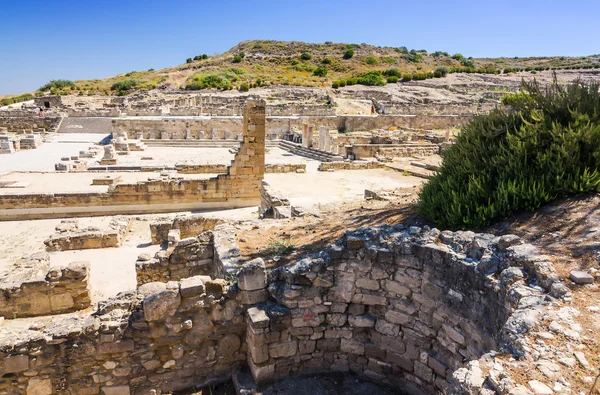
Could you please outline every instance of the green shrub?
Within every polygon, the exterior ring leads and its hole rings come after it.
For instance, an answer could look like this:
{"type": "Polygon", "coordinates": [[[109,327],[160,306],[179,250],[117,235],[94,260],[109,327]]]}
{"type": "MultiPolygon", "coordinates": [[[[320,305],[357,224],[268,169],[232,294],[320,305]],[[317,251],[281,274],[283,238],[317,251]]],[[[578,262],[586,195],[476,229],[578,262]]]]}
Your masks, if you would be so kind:
{"type": "Polygon", "coordinates": [[[383,56],[379,59],[382,63],[391,64],[397,64],[398,62],[397,58],[388,56],[383,56]]]}
{"type": "Polygon", "coordinates": [[[236,55],[235,57],[234,55],[233,62],[234,63],[240,63],[242,61],[242,57],[240,55],[236,55]]]}
{"type": "Polygon", "coordinates": [[[411,50],[410,53],[404,54],[401,56],[406,60],[410,62],[417,63],[418,63],[422,61],[422,55],[413,50],[411,50]]]}
{"type": "Polygon", "coordinates": [[[382,72],[383,75],[388,77],[393,76],[400,78],[402,74],[401,73],[398,69],[392,68],[393,69],[389,69],[382,72]]]}
{"type": "Polygon", "coordinates": [[[533,210],[550,201],[560,197],[588,192],[600,192],[600,86],[596,81],[587,85],[579,81],[565,86],[559,84],[555,78],[554,84],[542,89],[536,81],[523,83],[521,92],[503,100],[512,108],[507,112],[497,108],[488,115],[477,117],[464,127],[455,144],[443,154],[444,161],[437,173],[424,187],[420,194],[419,211],[442,227],[461,228],[486,225],[522,210],[533,210]]]}
{"type": "Polygon", "coordinates": [[[462,65],[468,68],[475,68],[475,65],[473,61],[471,60],[466,59],[462,59],[461,62],[462,65]]]}
{"type": "Polygon", "coordinates": [[[248,92],[250,88],[249,89],[249,85],[245,82],[244,82],[240,85],[239,90],[241,92],[248,92]]]}
{"type": "Polygon", "coordinates": [[[399,79],[399,77],[395,76],[391,76],[387,77],[387,82],[390,83],[397,83],[399,79]]]}
{"type": "Polygon", "coordinates": [[[350,78],[346,80],[346,85],[350,86],[358,84],[357,83],[357,78],[350,78]]]}
{"type": "Polygon", "coordinates": [[[377,71],[372,71],[362,75],[357,78],[357,84],[365,85],[370,86],[384,86],[386,83],[386,81],[381,73],[377,71]]]}
{"type": "Polygon", "coordinates": [[[312,58],[311,54],[310,54],[306,52],[305,52],[301,54],[300,59],[306,61],[311,60],[312,58]]]}
{"type": "Polygon", "coordinates": [[[338,81],[334,81],[332,84],[332,88],[335,89],[339,88],[339,85],[338,81]]]}
{"type": "Polygon", "coordinates": [[[53,89],[51,88],[60,89],[67,87],[74,87],[75,83],[73,81],[60,79],[58,80],[52,80],[40,88],[38,89],[41,91],[47,91],[53,89]]]}
{"type": "Polygon", "coordinates": [[[448,68],[443,66],[438,66],[434,71],[434,77],[436,73],[440,76],[436,78],[442,77],[445,77],[448,73],[448,68]]]}
{"type": "Polygon", "coordinates": [[[350,49],[346,50],[343,56],[343,59],[350,59],[354,56],[354,52],[353,49],[350,49]]]}
{"type": "Polygon", "coordinates": [[[5,106],[12,104],[18,103],[31,100],[34,98],[34,95],[28,93],[20,95],[8,98],[7,98],[0,100],[0,105],[5,106]]]}
{"type": "Polygon", "coordinates": [[[320,62],[325,65],[330,65],[332,62],[333,61],[329,58],[327,57],[325,58],[320,62]]]}
{"type": "Polygon", "coordinates": [[[338,81],[340,87],[345,87],[347,84],[345,80],[342,80],[338,81]]]}
{"type": "Polygon", "coordinates": [[[191,58],[187,58],[186,61],[187,64],[192,63],[193,59],[191,58]]]}
{"type": "Polygon", "coordinates": [[[116,91],[123,92],[128,91],[135,88],[139,83],[140,82],[134,79],[126,79],[128,80],[124,80],[116,82],[111,86],[111,90],[116,91]]]}
{"type": "Polygon", "coordinates": [[[320,77],[322,77],[326,76],[328,71],[327,70],[325,67],[321,66],[322,67],[318,67],[313,71],[313,75],[320,77]]]}
{"type": "Polygon", "coordinates": [[[455,54],[451,57],[456,60],[461,61],[465,58],[464,57],[462,54],[458,53],[455,54]]]}
{"type": "Polygon", "coordinates": [[[401,81],[404,82],[412,81],[413,77],[411,74],[403,74],[402,79],[401,81]]]}
{"type": "Polygon", "coordinates": [[[365,63],[369,65],[374,65],[378,64],[378,61],[376,57],[372,56],[367,56],[365,60],[365,63]]]}

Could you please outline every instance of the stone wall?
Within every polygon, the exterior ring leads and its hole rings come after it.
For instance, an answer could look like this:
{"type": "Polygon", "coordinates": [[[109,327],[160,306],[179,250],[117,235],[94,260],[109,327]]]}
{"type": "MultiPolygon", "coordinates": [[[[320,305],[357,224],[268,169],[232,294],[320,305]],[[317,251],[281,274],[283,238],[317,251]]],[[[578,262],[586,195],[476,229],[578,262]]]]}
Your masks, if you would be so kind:
{"type": "Polygon", "coordinates": [[[58,251],[75,250],[119,247],[130,228],[131,220],[126,217],[116,217],[111,220],[107,230],[102,230],[94,227],[79,229],[77,220],[64,220],[56,228],[57,233],[50,236],[50,238],[44,241],[47,251],[58,251]]]}
{"type": "Polygon", "coordinates": [[[321,162],[317,170],[322,171],[328,171],[351,170],[358,170],[375,169],[384,167],[384,165],[377,161],[338,161],[334,162],[321,162]]]}
{"type": "Polygon", "coordinates": [[[19,111],[19,114],[11,114],[13,111],[0,111],[0,128],[6,128],[8,132],[24,134],[25,133],[31,133],[31,131],[43,129],[49,132],[54,132],[60,124],[62,117],[56,114],[51,114],[40,118],[37,114],[30,112],[19,111]]]}
{"type": "MultiPolygon", "coordinates": [[[[178,173],[185,174],[216,174],[225,173],[227,169],[226,165],[210,164],[197,164],[179,163],[174,166],[178,173]]],[[[265,164],[265,173],[306,173],[306,164],[265,164]]]]}
{"type": "Polygon", "coordinates": [[[154,258],[146,259],[150,257],[140,257],[136,263],[136,276],[138,286],[151,282],[157,281],[162,282],[175,281],[198,275],[211,275],[220,271],[214,267],[214,244],[212,232],[208,231],[194,237],[189,237],[181,240],[172,245],[170,245],[168,249],[157,252],[154,258]]]}
{"type": "Polygon", "coordinates": [[[289,200],[271,189],[268,183],[263,181],[261,191],[261,203],[259,209],[259,216],[262,218],[271,218],[275,219],[290,218],[292,215],[292,208],[289,200]]]}
{"type": "MultiPolygon", "coordinates": [[[[378,129],[387,129],[391,127],[421,129],[442,129],[463,125],[472,117],[467,115],[454,116],[450,115],[409,115],[369,116],[296,116],[266,117],[267,136],[271,139],[282,139],[294,130],[301,130],[305,122],[333,130],[343,129],[348,132],[357,131],[366,131],[378,129]]],[[[193,117],[142,118],[130,117],[121,117],[112,121],[113,132],[124,130],[128,132],[130,138],[136,138],[140,132],[144,139],[160,139],[163,132],[172,139],[185,139],[188,131],[191,139],[225,139],[228,132],[230,137],[241,136],[242,130],[242,122],[240,117],[234,116],[212,117],[193,117]]]]}
{"type": "Polygon", "coordinates": [[[216,177],[204,180],[192,180],[188,179],[143,181],[135,184],[125,184],[111,185],[107,193],[79,193],[12,195],[2,195],[0,199],[1,219],[9,219],[15,217],[40,218],[59,214],[62,208],[73,214],[72,207],[81,207],[80,212],[89,214],[99,212],[106,206],[112,206],[113,212],[123,213],[146,212],[151,210],[152,205],[162,205],[161,211],[177,210],[176,204],[185,204],[187,209],[205,207],[245,207],[258,205],[260,201],[260,186],[264,176],[265,158],[265,102],[261,100],[249,100],[244,116],[244,136],[239,148],[225,174],[221,174],[216,177]],[[131,210],[126,206],[135,206],[131,210]],[[15,209],[13,215],[10,209],[15,209]]]}
{"type": "Polygon", "coordinates": [[[151,223],[150,227],[152,244],[163,244],[168,242],[168,235],[169,231],[174,229],[179,230],[179,237],[183,239],[196,236],[199,234],[209,230],[213,230],[217,224],[222,223],[222,220],[204,217],[200,215],[187,215],[185,216],[178,216],[171,220],[169,219],[157,222],[151,223]]]}
{"type": "Polygon", "coordinates": [[[58,314],[84,309],[90,305],[88,280],[89,276],[89,262],[74,262],[64,267],[56,266],[50,267],[50,259],[46,252],[29,256],[17,263],[13,269],[0,280],[0,316],[9,319],[58,314]]]}
{"type": "Polygon", "coordinates": [[[421,156],[427,156],[434,155],[439,153],[439,145],[435,144],[364,144],[357,144],[350,146],[346,146],[346,155],[354,155],[354,159],[372,158],[377,155],[387,157],[398,157],[421,156]]]}
{"type": "Polygon", "coordinates": [[[541,290],[553,287],[559,281],[548,260],[515,236],[498,237],[470,232],[440,232],[435,229],[395,226],[350,231],[327,250],[304,258],[292,265],[268,271],[261,259],[245,263],[237,275],[237,282],[229,287],[224,281],[197,276],[179,281],[145,284],[135,292],[125,293],[100,304],[97,313],[75,317],[57,317],[52,324],[40,330],[32,329],[22,332],[6,328],[0,337],[0,391],[7,393],[43,393],[130,394],[163,393],[228,379],[238,366],[247,363],[256,381],[279,379],[302,373],[348,371],[405,389],[409,393],[469,393],[450,389],[454,371],[492,349],[514,353],[517,358],[522,346],[518,337],[532,325],[531,317],[539,316],[548,296],[541,290]]]}

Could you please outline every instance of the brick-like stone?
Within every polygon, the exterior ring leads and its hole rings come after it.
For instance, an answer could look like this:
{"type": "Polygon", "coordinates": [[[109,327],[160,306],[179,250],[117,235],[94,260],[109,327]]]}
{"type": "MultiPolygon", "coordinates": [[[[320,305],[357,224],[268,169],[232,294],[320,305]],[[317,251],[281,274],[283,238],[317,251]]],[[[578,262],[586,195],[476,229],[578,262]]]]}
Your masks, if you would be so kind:
{"type": "Polygon", "coordinates": [[[365,305],[359,304],[355,304],[353,303],[349,305],[348,310],[349,314],[356,315],[360,315],[364,314],[365,310],[365,305]]]}
{"type": "Polygon", "coordinates": [[[29,357],[26,355],[14,355],[6,357],[4,360],[5,368],[5,373],[16,373],[28,370],[29,366],[29,357]]]}
{"type": "Polygon", "coordinates": [[[378,281],[365,278],[360,278],[356,280],[356,286],[363,289],[372,290],[374,291],[379,289],[379,283],[378,281]]]}
{"type": "Polygon", "coordinates": [[[594,277],[586,272],[582,271],[571,271],[569,275],[569,279],[575,283],[581,285],[586,284],[590,284],[594,283],[594,277]]]}
{"type": "Polygon", "coordinates": [[[270,320],[265,310],[254,307],[247,309],[248,321],[252,328],[257,329],[264,329],[269,327],[270,320]]]}
{"type": "Polygon", "coordinates": [[[180,285],[180,292],[182,297],[187,298],[202,295],[205,291],[205,276],[192,276],[194,277],[185,278],[181,280],[180,285]]]}
{"type": "Polygon", "coordinates": [[[178,291],[172,290],[165,290],[158,293],[150,295],[145,298],[143,303],[144,311],[144,316],[147,321],[155,321],[164,319],[167,315],[174,314],[181,303],[181,299],[178,291]]]}
{"type": "Polygon", "coordinates": [[[120,341],[109,343],[101,343],[98,348],[98,352],[102,354],[111,353],[117,353],[128,352],[133,351],[134,347],[134,340],[130,339],[126,339],[120,341]]]}
{"type": "Polygon", "coordinates": [[[365,351],[365,348],[363,343],[362,342],[350,339],[341,339],[340,348],[341,351],[345,353],[353,354],[358,355],[364,355],[365,351]]]}
{"type": "Polygon", "coordinates": [[[350,315],[348,318],[349,325],[352,327],[363,328],[371,328],[375,326],[376,320],[375,318],[369,315],[350,315]]]}
{"type": "Polygon", "coordinates": [[[412,316],[405,314],[404,313],[392,310],[388,310],[385,315],[385,319],[390,322],[394,324],[398,324],[404,326],[409,325],[414,322],[414,318],[412,316]]]}
{"type": "Polygon", "coordinates": [[[35,377],[29,380],[27,387],[27,395],[53,395],[53,387],[52,382],[50,378],[45,378],[47,379],[35,377]]]}
{"type": "Polygon", "coordinates": [[[269,355],[273,358],[277,358],[290,357],[296,355],[298,347],[297,341],[293,339],[293,341],[275,343],[269,344],[269,355]]]}
{"type": "Polygon", "coordinates": [[[258,258],[244,264],[237,274],[238,286],[242,291],[254,291],[263,289],[267,287],[266,267],[262,258],[258,258]]]}

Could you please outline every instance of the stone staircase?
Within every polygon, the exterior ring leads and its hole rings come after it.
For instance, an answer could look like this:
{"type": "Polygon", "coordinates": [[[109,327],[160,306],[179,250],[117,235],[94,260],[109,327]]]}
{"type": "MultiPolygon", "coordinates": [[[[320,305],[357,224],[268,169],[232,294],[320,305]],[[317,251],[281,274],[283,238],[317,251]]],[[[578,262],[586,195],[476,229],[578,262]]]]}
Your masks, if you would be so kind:
{"type": "Polygon", "coordinates": [[[289,141],[281,140],[279,142],[279,148],[283,149],[297,155],[324,162],[343,161],[343,157],[335,154],[312,148],[308,148],[298,144],[289,141]]]}

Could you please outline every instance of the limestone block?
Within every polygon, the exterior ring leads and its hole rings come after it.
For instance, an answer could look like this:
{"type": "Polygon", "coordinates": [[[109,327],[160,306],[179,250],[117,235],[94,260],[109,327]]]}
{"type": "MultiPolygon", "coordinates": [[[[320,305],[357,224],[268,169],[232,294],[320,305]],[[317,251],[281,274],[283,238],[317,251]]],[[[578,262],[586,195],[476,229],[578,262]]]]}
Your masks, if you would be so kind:
{"type": "Polygon", "coordinates": [[[398,324],[404,326],[410,325],[414,322],[414,318],[412,316],[405,314],[404,313],[392,310],[388,310],[385,314],[385,319],[390,322],[394,324],[398,324]]]}
{"type": "Polygon", "coordinates": [[[569,275],[570,280],[577,284],[581,285],[584,284],[590,284],[594,283],[594,277],[586,272],[582,271],[571,271],[569,275]]]}
{"type": "Polygon", "coordinates": [[[399,326],[386,321],[382,319],[378,319],[375,325],[375,328],[379,333],[390,336],[398,336],[399,332],[399,326]]]}
{"type": "Polygon", "coordinates": [[[100,354],[109,353],[119,353],[132,351],[134,348],[134,340],[128,339],[110,343],[100,343],[98,350],[100,354]]]}
{"type": "Polygon", "coordinates": [[[279,358],[290,357],[295,355],[297,351],[297,341],[293,339],[293,341],[273,343],[269,345],[269,355],[273,358],[279,358]]]}
{"type": "Polygon", "coordinates": [[[237,275],[239,288],[244,291],[253,291],[266,288],[267,284],[266,269],[264,261],[260,258],[257,258],[243,265],[237,275]]]}
{"type": "Polygon", "coordinates": [[[129,386],[113,386],[111,387],[102,387],[102,391],[104,395],[130,395],[130,390],[129,386]]]}
{"type": "Polygon", "coordinates": [[[74,303],[73,298],[71,294],[67,292],[63,293],[57,294],[50,294],[50,302],[51,308],[53,312],[58,312],[70,309],[74,307],[74,303]]]}
{"type": "Polygon", "coordinates": [[[364,348],[364,344],[361,342],[355,340],[349,339],[341,339],[340,348],[341,351],[346,353],[360,355],[364,355],[365,350],[364,348]]]}
{"type": "Polygon", "coordinates": [[[181,297],[186,298],[197,296],[201,295],[201,294],[205,293],[205,286],[204,282],[207,276],[192,276],[194,277],[185,278],[181,280],[180,285],[180,291],[181,297]]]}
{"type": "Polygon", "coordinates": [[[172,290],[166,290],[146,297],[143,302],[144,314],[146,321],[155,321],[163,319],[169,314],[174,314],[181,303],[181,299],[178,291],[172,290]]]}
{"type": "Polygon", "coordinates": [[[370,328],[375,327],[376,319],[373,317],[369,315],[350,315],[348,318],[349,325],[352,327],[361,328],[370,328]]]}
{"type": "Polygon", "coordinates": [[[27,395],[53,395],[53,389],[52,382],[50,378],[45,379],[34,377],[29,380],[27,387],[27,395]]]}
{"type": "Polygon", "coordinates": [[[265,301],[269,299],[269,293],[267,289],[261,289],[253,291],[248,291],[240,290],[237,295],[237,300],[242,304],[250,305],[259,303],[265,301]]]}
{"type": "Polygon", "coordinates": [[[270,319],[266,313],[265,310],[254,307],[247,310],[248,321],[251,327],[255,329],[265,329],[269,327],[269,323],[270,319]]]}
{"type": "Polygon", "coordinates": [[[26,355],[12,355],[14,356],[9,356],[4,359],[5,371],[7,373],[15,373],[24,371],[28,370],[29,366],[29,357],[26,355]]]}
{"type": "Polygon", "coordinates": [[[270,380],[273,376],[275,372],[275,364],[269,364],[259,365],[254,363],[251,358],[248,358],[248,364],[253,377],[255,382],[258,383],[264,382],[270,380]]]}
{"type": "Polygon", "coordinates": [[[226,334],[218,343],[218,352],[220,356],[227,357],[232,355],[240,349],[241,343],[240,338],[235,334],[226,334]]]}

